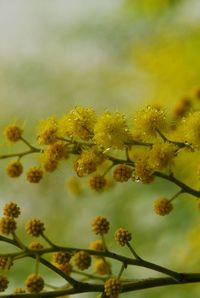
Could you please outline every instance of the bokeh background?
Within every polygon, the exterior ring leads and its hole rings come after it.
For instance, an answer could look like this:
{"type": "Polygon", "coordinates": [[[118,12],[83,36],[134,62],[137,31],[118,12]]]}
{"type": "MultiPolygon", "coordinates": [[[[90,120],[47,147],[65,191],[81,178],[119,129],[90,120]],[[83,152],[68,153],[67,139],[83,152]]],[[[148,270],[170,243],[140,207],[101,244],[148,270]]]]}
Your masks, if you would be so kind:
{"type": "MultiPolygon", "coordinates": [[[[31,0],[5,1],[1,0],[0,5],[0,124],[1,131],[9,122],[16,121],[24,125],[26,137],[34,142],[37,121],[50,115],[59,115],[77,105],[93,106],[99,113],[107,110],[124,112],[131,119],[133,112],[146,103],[167,104],[170,108],[181,96],[192,96],[193,92],[200,84],[200,2],[196,0],[80,0],[31,0]]],[[[18,232],[27,244],[31,240],[24,235],[23,224],[28,218],[37,216],[46,222],[47,234],[60,245],[87,247],[89,242],[95,239],[91,232],[90,223],[93,217],[100,215],[107,216],[111,222],[111,233],[108,237],[111,248],[124,254],[129,253],[124,249],[116,248],[113,239],[113,231],[121,226],[132,230],[136,251],[148,260],[178,271],[199,272],[200,265],[199,246],[200,225],[199,213],[192,198],[184,197],[176,203],[176,210],[166,217],[160,218],[153,213],[152,208],[154,199],[160,196],[171,196],[176,189],[174,186],[159,180],[150,186],[144,186],[139,183],[129,182],[125,185],[115,185],[105,193],[97,195],[88,189],[84,179],[80,182],[84,193],[76,198],[67,190],[66,181],[72,174],[70,162],[62,165],[57,172],[46,176],[40,185],[31,185],[22,177],[16,180],[6,177],[4,170],[7,161],[1,161],[0,181],[0,206],[11,200],[16,201],[22,208],[22,216],[18,232]]],[[[131,293],[123,294],[124,297],[150,298],[156,296],[165,298],[172,297],[197,297],[200,286],[187,285],[160,288],[131,293]]],[[[10,274],[11,285],[20,287],[23,281],[34,267],[32,261],[17,262],[14,270],[10,274]]],[[[154,273],[136,267],[128,271],[127,276],[135,278],[151,276],[158,276],[154,273]]],[[[6,153],[22,149],[19,144],[12,148],[1,136],[0,153],[6,153]]],[[[49,282],[53,281],[58,285],[63,283],[59,280],[55,280],[55,276],[42,268],[49,282]]],[[[38,162],[35,158],[24,157],[25,168],[38,162]]],[[[83,294],[72,297],[96,297],[96,294],[83,294]]],[[[2,245],[1,252],[6,248],[2,245]]]]}

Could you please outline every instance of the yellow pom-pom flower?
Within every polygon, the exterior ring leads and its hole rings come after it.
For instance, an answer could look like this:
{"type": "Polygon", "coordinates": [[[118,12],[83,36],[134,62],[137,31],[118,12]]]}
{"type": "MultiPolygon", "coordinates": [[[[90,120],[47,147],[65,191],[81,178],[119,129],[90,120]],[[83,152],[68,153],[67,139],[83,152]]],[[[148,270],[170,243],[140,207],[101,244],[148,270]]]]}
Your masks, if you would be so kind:
{"type": "Polygon", "coordinates": [[[57,120],[55,116],[52,116],[48,118],[41,121],[39,125],[37,136],[37,140],[39,144],[44,145],[48,145],[53,143],[57,141],[57,133],[58,127],[57,120]]]}
{"type": "Polygon", "coordinates": [[[48,172],[52,172],[56,170],[58,166],[58,160],[52,159],[48,156],[50,155],[45,154],[45,152],[40,156],[40,160],[41,166],[43,170],[43,171],[48,172]]]}
{"type": "Polygon", "coordinates": [[[110,279],[106,280],[105,284],[104,285],[104,289],[106,296],[110,297],[111,298],[118,298],[122,288],[121,283],[119,279],[115,277],[111,277],[110,279]]]}
{"type": "Polygon", "coordinates": [[[138,180],[142,182],[143,183],[150,183],[154,180],[153,171],[152,167],[149,164],[149,159],[147,158],[143,158],[145,159],[140,159],[136,162],[135,167],[135,173],[134,173],[136,180],[138,180]]]}
{"type": "Polygon", "coordinates": [[[196,111],[196,112],[190,114],[183,122],[183,127],[185,139],[188,143],[192,143],[194,147],[196,147],[198,150],[200,147],[200,111],[196,111]]]}
{"type": "Polygon", "coordinates": [[[129,180],[131,178],[133,171],[133,169],[131,167],[124,164],[119,164],[121,165],[118,165],[115,169],[113,173],[113,177],[115,181],[121,182],[125,182],[129,180]]]}
{"type": "Polygon", "coordinates": [[[61,141],[58,141],[50,145],[46,148],[45,153],[49,158],[49,159],[54,160],[61,160],[59,159],[65,158],[65,160],[68,156],[68,153],[66,148],[66,144],[65,143],[61,141]]]}
{"type": "Polygon", "coordinates": [[[52,261],[53,263],[60,264],[58,265],[64,264],[69,262],[71,258],[71,254],[70,254],[67,252],[55,252],[54,254],[53,252],[52,261]]]}
{"type": "Polygon", "coordinates": [[[20,161],[11,161],[11,163],[10,161],[6,167],[6,171],[9,176],[13,178],[19,177],[22,173],[23,171],[23,167],[20,161]]]}
{"type": "Polygon", "coordinates": [[[160,198],[154,202],[154,210],[156,214],[163,216],[168,214],[173,210],[173,206],[171,201],[164,197],[163,197],[161,198],[160,198]]]}
{"type": "Polygon", "coordinates": [[[21,212],[20,213],[20,209],[17,204],[13,202],[9,202],[8,204],[7,202],[3,208],[3,214],[8,217],[18,218],[21,212]]]}
{"type": "Polygon", "coordinates": [[[102,216],[98,216],[94,218],[92,222],[92,231],[96,234],[101,234],[99,235],[106,234],[107,234],[109,230],[110,226],[110,225],[109,221],[104,217],[102,216]]]}
{"type": "Polygon", "coordinates": [[[25,226],[25,229],[27,233],[28,234],[35,237],[41,236],[40,235],[44,232],[45,228],[44,223],[42,222],[38,219],[31,219],[30,221],[29,219],[25,226]]]}
{"type": "Polygon", "coordinates": [[[29,275],[25,283],[26,288],[29,293],[38,293],[42,291],[44,287],[44,280],[41,276],[34,274],[30,274],[32,275],[29,275]]]}
{"type": "Polygon", "coordinates": [[[105,187],[107,182],[105,178],[104,177],[99,175],[94,175],[96,176],[91,177],[89,181],[90,187],[96,191],[102,191],[105,187]]]}
{"type": "Polygon", "coordinates": [[[124,115],[118,112],[117,112],[113,114],[109,112],[105,112],[97,121],[94,128],[94,141],[100,148],[107,149],[111,148],[118,149],[123,149],[125,145],[125,144],[130,138],[130,134],[124,115]]]}
{"type": "Polygon", "coordinates": [[[96,121],[96,113],[91,108],[87,108],[79,106],[78,106],[62,117],[59,121],[59,128],[60,134],[65,136],[83,139],[83,140],[87,140],[91,138],[93,134],[94,125],[96,121]]]}
{"type": "Polygon", "coordinates": [[[96,170],[98,165],[100,165],[105,159],[104,155],[95,148],[94,147],[84,151],[83,152],[79,157],[79,158],[75,160],[74,164],[74,168],[78,176],[81,177],[88,175],[96,170]]]}
{"type": "Polygon", "coordinates": [[[123,246],[129,242],[130,240],[131,242],[132,237],[131,233],[127,230],[122,228],[118,228],[120,229],[116,230],[114,238],[115,238],[116,242],[120,244],[122,246],[123,246]]]}
{"type": "Polygon", "coordinates": [[[177,146],[173,144],[166,142],[162,143],[157,143],[152,146],[152,148],[149,153],[149,162],[154,170],[162,169],[168,166],[169,165],[171,165],[176,155],[177,150],[177,146]]]}
{"type": "Polygon", "coordinates": [[[34,167],[29,168],[28,173],[27,171],[27,176],[26,176],[28,181],[31,183],[39,183],[40,181],[43,177],[43,172],[40,167],[32,166],[34,167]]]}
{"type": "Polygon", "coordinates": [[[90,267],[91,263],[91,257],[87,252],[83,251],[77,251],[79,252],[75,253],[74,258],[74,262],[77,267],[82,270],[84,270],[90,267]]]}
{"type": "MultiPolygon", "coordinates": [[[[104,250],[104,245],[102,240],[100,239],[98,240],[96,240],[92,242],[89,244],[89,248],[93,250],[102,251],[104,250]]],[[[96,228],[95,229],[96,231],[96,228]]]]}
{"type": "Polygon", "coordinates": [[[17,227],[16,222],[12,217],[5,216],[5,217],[0,218],[0,233],[7,235],[15,231],[17,227]]]}
{"type": "Polygon", "coordinates": [[[16,142],[20,140],[22,136],[23,130],[23,129],[18,126],[14,124],[12,124],[8,126],[4,129],[4,135],[8,141],[12,142],[16,142]]]}
{"type": "Polygon", "coordinates": [[[148,106],[143,109],[137,113],[134,119],[134,130],[138,133],[145,137],[152,136],[156,136],[157,132],[157,130],[163,130],[166,126],[166,119],[164,111],[155,107],[152,106],[148,106]]]}
{"type": "Polygon", "coordinates": [[[100,258],[96,260],[94,264],[95,272],[100,275],[105,275],[110,273],[110,269],[111,269],[110,263],[109,263],[104,259],[100,258]]]}

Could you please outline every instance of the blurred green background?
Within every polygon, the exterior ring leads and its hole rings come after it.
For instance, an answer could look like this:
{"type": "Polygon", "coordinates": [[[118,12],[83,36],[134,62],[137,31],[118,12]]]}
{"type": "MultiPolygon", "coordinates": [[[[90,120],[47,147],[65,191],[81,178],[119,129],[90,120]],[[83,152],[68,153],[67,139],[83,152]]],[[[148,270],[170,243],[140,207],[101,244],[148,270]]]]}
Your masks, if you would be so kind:
{"type": "MultiPolygon", "coordinates": [[[[83,0],[42,0],[0,1],[0,34],[1,38],[0,49],[0,126],[2,130],[9,122],[16,121],[25,125],[25,137],[34,141],[37,121],[50,115],[59,115],[77,105],[93,106],[99,113],[106,110],[125,112],[130,119],[136,109],[145,103],[150,102],[172,106],[177,99],[186,95],[191,95],[194,89],[200,85],[200,2],[196,0],[83,0]]],[[[81,181],[84,191],[82,197],[72,198],[65,187],[66,179],[72,175],[70,162],[63,164],[56,173],[47,175],[40,185],[29,185],[23,177],[14,181],[5,175],[4,170],[7,161],[1,161],[0,186],[1,205],[10,200],[16,201],[22,207],[22,215],[19,232],[25,240],[22,225],[28,218],[38,216],[46,222],[47,234],[60,245],[87,247],[89,242],[95,239],[91,232],[90,223],[93,217],[100,215],[107,216],[111,222],[111,233],[108,237],[112,249],[125,254],[127,249],[116,248],[113,239],[113,233],[120,225],[132,231],[136,251],[148,260],[178,271],[198,272],[200,267],[199,246],[199,233],[200,229],[199,214],[194,201],[185,197],[177,201],[175,211],[165,218],[160,218],[153,213],[152,208],[154,199],[160,196],[171,196],[177,188],[158,179],[152,186],[145,186],[131,182],[124,185],[116,185],[104,194],[97,195],[87,189],[85,180],[81,181]]],[[[172,298],[179,297],[197,297],[200,286],[188,285],[159,288],[132,293],[123,294],[123,297],[149,298],[154,297],[172,298]]],[[[31,261],[29,268],[27,262],[18,262],[10,276],[13,286],[22,286],[21,282],[34,267],[31,261]]],[[[158,275],[149,271],[134,267],[127,276],[135,278],[158,275]]],[[[20,150],[20,144],[13,147],[1,139],[0,153],[20,150]]],[[[34,158],[24,157],[24,163],[27,168],[37,162],[34,158]]],[[[96,294],[81,294],[72,297],[96,297],[96,294]]],[[[47,279],[54,280],[54,275],[47,273],[47,279]]],[[[31,240],[26,237],[26,244],[31,240]]]]}

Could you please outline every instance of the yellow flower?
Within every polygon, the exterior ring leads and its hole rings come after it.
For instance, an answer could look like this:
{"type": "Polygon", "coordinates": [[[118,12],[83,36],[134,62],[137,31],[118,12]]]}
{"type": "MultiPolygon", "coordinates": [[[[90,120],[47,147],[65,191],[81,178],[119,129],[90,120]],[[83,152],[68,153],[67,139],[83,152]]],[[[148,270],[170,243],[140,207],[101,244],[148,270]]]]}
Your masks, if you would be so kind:
{"type": "Polygon", "coordinates": [[[112,114],[109,112],[105,112],[97,121],[97,122],[94,128],[94,140],[97,145],[105,149],[112,148],[120,149],[124,148],[125,143],[130,139],[130,134],[124,115],[118,112],[112,114]]]}
{"type": "Polygon", "coordinates": [[[148,160],[149,162],[148,158],[143,158],[145,159],[138,159],[138,160],[135,164],[135,178],[143,183],[150,183],[154,180],[153,171],[152,167],[149,165],[148,160]]]}
{"type": "Polygon", "coordinates": [[[167,215],[168,214],[173,210],[173,206],[171,202],[171,201],[164,197],[162,197],[158,199],[154,202],[154,209],[155,213],[161,216],[167,215]]]}
{"type": "Polygon", "coordinates": [[[12,124],[8,126],[4,129],[4,135],[8,141],[12,142],[16,142],[20,140],[22,136],[23,130],[22,128],[14,124],[12,124]]]}
{"type": "Polygon", "coordinates": [[[106,295],[107,296],[111,298],[118,298],[120,293],[122,289],[122,286],[120,280],[116,277],[112,277],[107,280],[106,281],[104,285],[104,291],[106,295]]]}
{"type": "Polygon", "coordinates": [[[13,178],[19,177],[22,174],[23,170],[23,166],[19,160],[15,161],[13,161],[9,162],[6,168],[6,171],[9,176],[13,178]]]}
{"type": "Polygon", "coordinates": [[[100,165],[105,159],[105,158],[101,151],[100,153],[97,149],[97,148],[94,147],[84,151],[83,152],[79,157],[79,158],[75,160],[74,164],[74,168],[78,176],[81,177],[88,175],[96,170],[98,165],[100,165]]]}
{"type": "Polygon", "coordinates": [[[57,124],[57,120],[54,115],[50,117],[41,121],[39,125],[37,136],[38,143],[43,145],[47,145],[52,144],[57,140],[57,131],[58,127],[57,124]]]}
{"type": "Polygon", "coordinates": [[[163,130],[166,126],[166,118],[163,110],[157,108],[152,106],[147,106],[136,114],[134,121],[135,126],[134,129],[137,133],[139,133],[145,137],[152,136],[156,136],[157,132],[157,130],[163,130]]]}
{"type": "Polygon", "coordinates": [[[184,121],[183,124],[184,128],[185,141],[186,141],[193,144],[193,145],[199,149],[200,147],[200,111],[196,111],[188,116],[184,121]]]}
{"type": "Polygon", "coordinates": [[[59,131],[61,135],[70,137],[79,138],[85,140],[87,140],[91,138],[93,134],[93,131],[94,125],[96,121],[96,113],[90,108],[86,108],[79,106],[70,111],[70,112],[62,117],[59,122],[59,131]]]}
{"type": "Polygon", "coordinates": [[[99,258],[98,260],[97,258],[94,264],[95,272],[100,275],[104,275],[109,274],[111,270],[111,266],[110,263],[108,263],[105,259],[99,258]]]}
{"type": "Polygon", "coordinates": [[[150,152],[149,153],[149,162],[154,170],[162,169],[166,167],[171,164],[173,160],[176,155],[177,146],[176,146],[173,144],[165,142],[166,143],[158,143],[154,144],[150,152]]]}

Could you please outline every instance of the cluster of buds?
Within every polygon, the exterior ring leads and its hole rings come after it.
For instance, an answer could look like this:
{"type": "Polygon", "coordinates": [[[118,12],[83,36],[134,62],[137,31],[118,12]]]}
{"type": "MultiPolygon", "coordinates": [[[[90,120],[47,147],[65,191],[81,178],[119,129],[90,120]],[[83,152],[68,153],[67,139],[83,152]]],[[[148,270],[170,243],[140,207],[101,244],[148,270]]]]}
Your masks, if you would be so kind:
{"type": "Polygon", "coordinates": [[[18,218],[20,214],[20,209],[15,202],[11,202],[9,203],[8,203],[4,206],[3,211],[4,216],[0,218],[0,232],[3,234],[8,235],[14,233],[17,227],[17,224],[15,218],[18,218]]]}
{"type": "Polygon", "coordinates": [[[26,224],[25,227],[27,234],[28,234],[34,237],[37,237],[43,234],[44,230],[45,230],[44,223],[39,220],[40,219],[33,219],[29,220],[26,224]]]}
{"type": "Polygon", "coordinates": [[[88,269],[90,267],[91,263],[91,257],[87,252],[83,251],[77,251],[79,252],[75,253],[74,257],[73,257],[75,265],[76,265],[78,269],[83,270],[88,269]]]}
{"type": "Polygon", "coordinates": [[[92,223],[92,231],[96,234],[101,234],[99,235],[106,234],[107,234],[109,230],[110,225],[109,221],[104,217],[102,216],[98,216],[95,218],[94,219],[92,223]]]}

